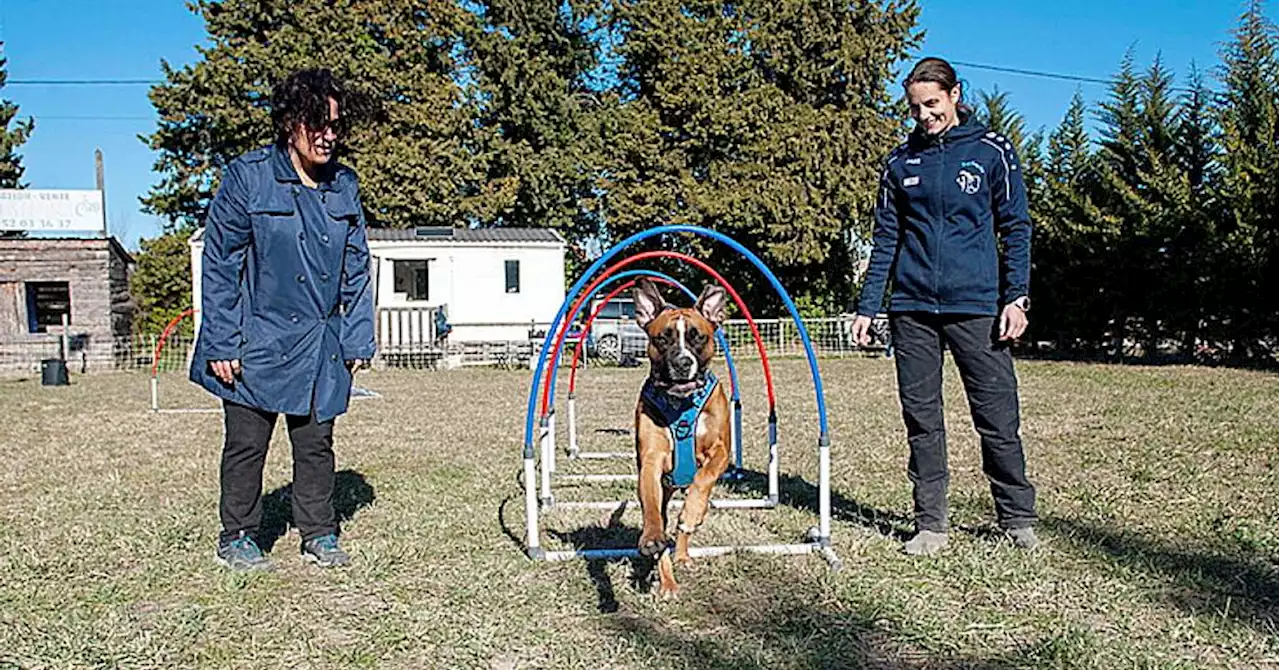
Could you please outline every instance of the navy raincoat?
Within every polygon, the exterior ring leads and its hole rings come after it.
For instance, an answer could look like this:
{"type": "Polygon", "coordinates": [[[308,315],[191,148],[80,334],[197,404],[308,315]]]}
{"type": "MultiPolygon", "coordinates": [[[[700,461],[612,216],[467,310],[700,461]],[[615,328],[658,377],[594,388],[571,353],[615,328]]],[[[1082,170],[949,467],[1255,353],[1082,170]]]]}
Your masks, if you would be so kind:
{"type": "Polygon", "coordinates": [[[345,362],[374,356],[373,300],[365,222],[354,171],[333,163],[315,190],[303,185],[284,147],[273,146],[252,151],[236,159],[228,167],[206,218],[202,264],[201,326],[190,374],[191,380],[221,398],[257,408],[294,415],[313,415],[318,422],[328,421],[347,410],[352,379],[345,362]],[[233,384],[225,384],[212,373],[210,361],[241,360],[242,374],[233,384]]]}

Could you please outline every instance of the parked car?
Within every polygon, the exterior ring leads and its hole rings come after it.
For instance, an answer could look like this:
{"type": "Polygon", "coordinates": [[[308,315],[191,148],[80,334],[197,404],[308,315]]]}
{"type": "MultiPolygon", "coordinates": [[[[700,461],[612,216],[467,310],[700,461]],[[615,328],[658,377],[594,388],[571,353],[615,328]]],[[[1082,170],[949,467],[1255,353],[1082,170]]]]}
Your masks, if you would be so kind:
{"type": "MultiPolygon", "coordinates": [[[[588,340],[588,352],[593,356],[611,362],[619,363],[627,356],[644,357],[647,346],[647,334],[635,321],[635,304],[631,298],[614,298],[602,307],[592,324],[588,340]]],[[[591,303],[592,312],[601,304],[598,300],[591,303]]]]}

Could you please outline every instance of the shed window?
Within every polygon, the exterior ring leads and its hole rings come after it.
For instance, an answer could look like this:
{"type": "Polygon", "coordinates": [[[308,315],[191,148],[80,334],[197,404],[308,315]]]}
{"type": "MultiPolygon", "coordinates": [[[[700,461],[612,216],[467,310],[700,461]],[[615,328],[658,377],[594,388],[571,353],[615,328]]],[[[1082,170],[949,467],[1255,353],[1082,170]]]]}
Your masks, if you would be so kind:
{"type": "Polygon", "coordinates": [[[505,292],[511,294],[520,292],[520,264],[519,260],[505,260],[505,292]]]}
{"type": "Polygon", "coordinates": [[[71,312],[69,282],[26,282],[27,309],[29,332],[34,333],[48,332],[50,326],[60,327],[64,314],[70,324],[71,312]]]}

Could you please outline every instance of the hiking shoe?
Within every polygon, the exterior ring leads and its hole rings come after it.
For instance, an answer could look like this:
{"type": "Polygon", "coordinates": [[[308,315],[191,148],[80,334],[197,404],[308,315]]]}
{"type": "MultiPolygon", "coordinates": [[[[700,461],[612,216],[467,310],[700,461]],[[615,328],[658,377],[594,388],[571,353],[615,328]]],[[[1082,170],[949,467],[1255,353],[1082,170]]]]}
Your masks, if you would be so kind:
{"type": "Polygon", "coordinates": [[[301,552],[304,560],[325,568],[343,566],[350,563],[350,556],[338,546],[337,535],[329,534],[306,541],[302,546],[301,552]]]}
{"type": "Polygon", "coordinates": [[[216,562],[236,572],[269,571],[274,570],[274,566],[263,554],[253,539],[243,532],[229,540],[220,541],[216,553],[216,562]]]}
{"type": "Polygon", "coordinates": [[[930,556],[937,553],[948,545],[948,535],[944,532],[922,530],[904,544],[905,553],[915,556],[930,556]]]}
{"type": "Polygon", "coordinates": [[[1033,550],[1038,546],[1039,542],[1033,528],[1028,526],[1014,529],[1005,529],[1006,536],[1010,538],[1017,547],[1028,551],[1033,550]]]}

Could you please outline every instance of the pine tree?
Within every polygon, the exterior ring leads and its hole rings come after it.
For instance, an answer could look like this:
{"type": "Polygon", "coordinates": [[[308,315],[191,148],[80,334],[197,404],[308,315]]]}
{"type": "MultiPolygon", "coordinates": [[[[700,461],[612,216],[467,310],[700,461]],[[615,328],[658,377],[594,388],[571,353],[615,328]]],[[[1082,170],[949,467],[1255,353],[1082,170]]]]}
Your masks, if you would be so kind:
{"type": "Polygon", "coordinates": [[[1280,207],[1277,182],[1278,164],[1277,145],[1280,140],[1277,122],[1277,46],[1276,27],[1265,19],[1260,2],[1252,0],[1244,12],[1230,42],[1223,49],[1219,78],[1224,88],[1217,109],[1217,121],[1221,128],[1222,164],[1220,240],[1219,274],[1215,299],[1228,306],[1229,316],[1221,323],[1220,338],[1232,343],[1232,355],[1241,358],[1260,358],[1274,355],[1277,335],[1277,286],[1276,282],[1277,212],[1280,207]]]}
{"type": "Polygon", "coordinates": [[[289,3],[264,3],[251,0],[200,0],[191,6],[204,17],[211,44],[199,48],[200,60],[177,70],[162,62],[166,82],[153,88],[150,96],[160,118],[159,127],[146,141],[160,154],[154,169],[162,177],[143,201],[147,210],[168,219],[172,225],[198,225],[216,186],[221,169],[230,159],[273,140],[268,105],[272,85],[292,72],[307,67],[327,67],[368,99],[373,115],[342,141],[349,152],[342,159],[359,172],[364,206],[375,221],[391,226],[456,225],[489,221],[513,200],[510,193],[484,181],[485,166],[472,108],[457,82],[464,76],[458,59],[462,49],[461,32],[475,17],[450,0],[301,0],[289,3]]]}
{"type": "MultiPolygon", "coordinates": [[[[0,188],[25,188],[22,178],[24,171],[20,155],[16,150],[27,141],[34,129],[34,121],[29,118],[25,121],[14,122],[20,107],[11,101],[0,98],[0,188]]],[[[2,91],[8,78],[7,69],[7,59],[0,55],[0,91],[2,91]]],[[[0,54],[4,43],[0,42],[0,54]]]]}
{"type": "MultiPolygon", "coordinates": [[[[16,150],[27,141],[34,129],[34,120],[29,118],[25,121],[15,121],[19,108],[16,104],[0,97],[0,188],[18,189],[25,188],[26,184],[21,181],[24,171],[21,155],[16,150]]],[[[3,91],[7,78],[7,59],[0,55],[0,91],[3,91]]],[[[0,237],[11,238],[25,236],[23,231],[0,231],[0,237]]],[[[3,42],[0,42],[0,54],[3,50],[3,42]]]]}
{"type": "Polygon", "coordinates": [[[602,7],[594,0],[573,2],[510,0],[488,0],[469,5],[478,20],[467,33],[475,75],[474,88],[477,99],[477,124],[485,133],[487,164],[486,179],[491,188],[512,194],[495,216],[494,225],[548,227],[561,231],[577,247],[601,234],[602,222],[597,213],[598,188],[602,177],[599,167],[604,140],[601,130],[601,117],[612,112],[610,91],[592,76],[600,66],[602,7]]]}
{"type": "MultiPolygon", "coordinates": [[[[614,238],[659,224],[694,223],[723,231],[763,257],[793,295],[818,309],[836,309],[847,300],[852,266],[843,234],[851,225],[865,238],[881,160],[897,141],[898,118],[887,85],[892,67],[915,41],[915,3],[829,2],[822,0],[741,0],[729,2],[638,0],[612,5],[611,28],[623,37],[618,47],[621,104],[607,131],[607,186],[602,208],[614,238]]],[[[745,287],[752,305],[778,305],[756,271],[716,245],[689,244],[688,249],[701,250],[738,286],[745,287]]]]}

